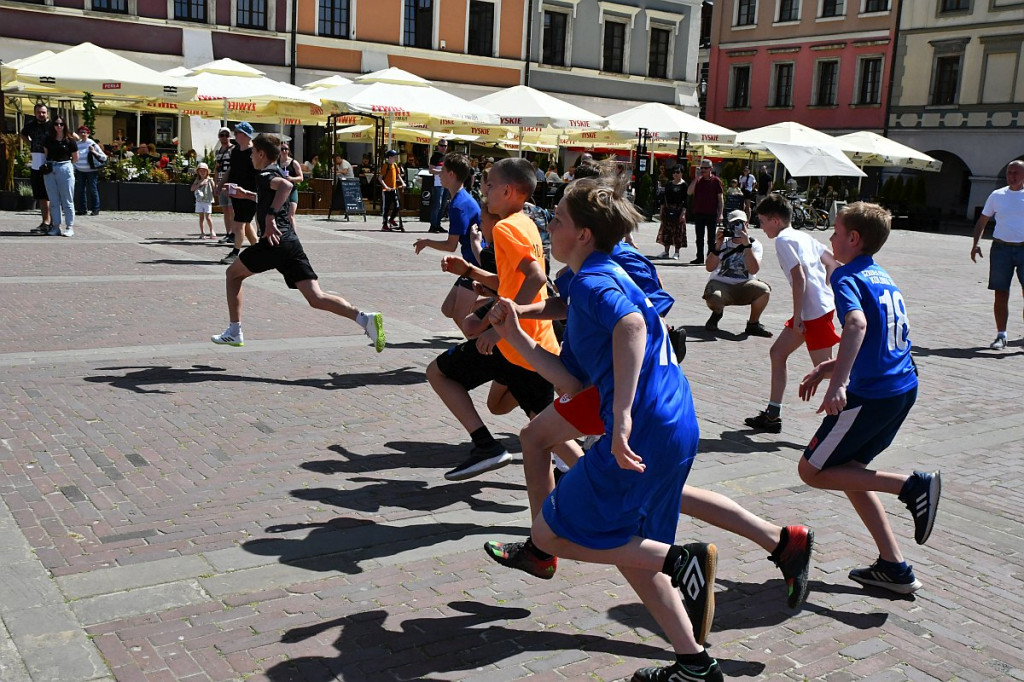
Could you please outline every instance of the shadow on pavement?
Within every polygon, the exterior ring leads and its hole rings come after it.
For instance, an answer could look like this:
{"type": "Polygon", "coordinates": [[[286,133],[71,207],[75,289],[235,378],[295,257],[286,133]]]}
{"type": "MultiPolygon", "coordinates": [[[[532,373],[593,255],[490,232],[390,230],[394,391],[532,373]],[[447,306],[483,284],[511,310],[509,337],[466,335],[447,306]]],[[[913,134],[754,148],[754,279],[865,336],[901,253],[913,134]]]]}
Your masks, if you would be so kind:
{"type": "MultiPolygon", "coordinates": [[[[391,441],[384,443],[384,447],[397,452],[364,455],[356,454],[339,444],[330,446],[326,449],[339,455],[345,459],[314,460],[301,463],[300,467],[309,471],[326,475],[342,473],[369,473],[402,468],[425,468],[450,469],[465,460],[470,448],[470,444],[456,444],[419,441],[391,441]]],[[[520,452],[518,439],[514,439],[506,434],[495,434],[496,438],[505,445],[508,452],[514,454],[520,452]]],[[[510,462],[514,466],[518,462],[510,462]]]]}
{"type": "Polygon", "coordinates": [[[230,374],[223,368],[199,364],[186,368],[178,368],[167,366],[127,366],[97,368],[96,371],[134,370],[121,375],[96,375],[84,377],[85,382],[106,383],[114,387],[142,394],[149,393],[168,394],[174,391],[146,388],[146,386],[194,384],[211,381],[255,383],[314,388],[325,390],[351,389],[371,385],[386,385],[399,386],[412,385],[425,382],[426,378],[422,370],[410,366],[396,369],[364,373],[345,374],[329,373],[327,378],[313,378],[293,380],[230,374]]]}
{"type": "Polygon", "coordinates": [[[423,480],[401,480],[364,477],[355,477],[346,480],[351,483],[371,483],[356,489],[342,490],[331,488],[304,488],[291,491],[291,496],[302,500],[319,502],[337,507],[368,513],[378,512],[384,507],[396,507],[425,512],[433,512],[461,502],[467,504],[471,508],[503,513],[518,513],[527,509],[527,505],[519,504],[512,505],[482,500],[475,497],[487,489],[495,489],[511,491],[526,491],[525,485],[475,480],[432,486],[423,480]]]}
{"type": "Polygon", "coordinates": [[[218,265],[220,259],[215,257],[221,255],[219,252],[210,259],[204,260],[180,259],[159,259],[147,261],[139,261],[139,264],[153,264],[176,265],[218,265]]]}
{"type": "Polygon", "coordinates": [[[698,452],[729,452],[742,453],[765,452],[779,452],[785,450],[794,450],[803,451],[807,444],[788,441],[770,441],[754,440],[752,436],[765,433],[747,428],[741,430],[723,431],[718,439],[701,437],[699,444],[698,452]]]}
{"type": "Polygon", "coordinates": [[[959,347],[949,348],[930,348],[914,345],[911,348],[911,354],[916,357],[929,357],[933,356],[956,359],[974,359],[979,358],[996,359],[1015,358],[1024,354],[1024,350],[1011,350],[1009,346],[1003,350],[994,350],[986,346],[966,348],[959,347]]]}

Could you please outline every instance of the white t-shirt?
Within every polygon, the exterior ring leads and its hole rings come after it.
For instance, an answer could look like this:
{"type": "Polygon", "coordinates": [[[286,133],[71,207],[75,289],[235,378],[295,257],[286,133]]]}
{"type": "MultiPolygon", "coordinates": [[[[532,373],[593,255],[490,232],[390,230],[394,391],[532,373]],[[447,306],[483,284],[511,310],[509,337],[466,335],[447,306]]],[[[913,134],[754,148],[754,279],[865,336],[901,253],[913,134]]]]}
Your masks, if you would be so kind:
{"type": "MultiPolygon", "coordinates": [[[[745,261],[746,249],[729,253],[729,251],[739,246],[738,242],[732,240],[722,249],[725,256],[721,261],[719,266],[710,275],[709,280],[717,281],[732,284],[739,284],[755,278],[746,268],[745,261]]],[[[763,253],[763,247],[759,241],[751,239],[751,249],[757,261],[761,260],[763,253]]]]}
{"type": "Polygon", "coordinates": [[[791,286],[793,284],[792,269],[799,264],[803,266],[806,282],[801,311],[803,321],[819,318],[835,309],[834,296],[827,278],[827,271],[820,257],[826,250],[825,246],[810,236],[791,227],[787,227],[780,232],[774,241],[778,260],[791,286]]]}
{"type": "Polygon", "coordinates": [[[339,176],[346,178],[353,178],[355,177],[353,169],[351,163],[344,159],[342,159],[339,166],[336,169],[339,176]]]}
{"type": "Polygon", "coordinates": [[[988,198],[982,210],[982,214],[991,218],[994,217],[996,221],[993,237],[1006,242],[1024,242],[1024,189],[1017,191],[1012,191],[1008,186],[993,191],[988,198]]]}

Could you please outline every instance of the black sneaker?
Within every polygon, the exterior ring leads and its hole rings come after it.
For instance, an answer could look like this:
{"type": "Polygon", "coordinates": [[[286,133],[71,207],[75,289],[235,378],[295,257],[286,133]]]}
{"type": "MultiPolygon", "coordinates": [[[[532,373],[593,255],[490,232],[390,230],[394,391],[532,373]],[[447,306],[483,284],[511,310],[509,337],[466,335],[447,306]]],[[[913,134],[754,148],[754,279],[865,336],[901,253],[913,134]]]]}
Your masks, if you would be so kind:
{"type": "Polygon", "coordinates": [[[691,266],[692,265],[702,265],[705,263],[705,259],[702,257],[697,257],[690,261],[691,266]]]}
{"type": "Polygon", "coordinates": [[[806,598],[808,587],[807,581],[813,546],[813,531],[805,526],[786,526],[784,534],[787,542],[768,557],[782,572],[786,582],[788,591],[787,604],[790,608],[798,608],[806,598]]]}
{"type": "Polygon", "coordinates": [[[219,241],[219,243],[225,244],[234,243],[234,238],[233,234],[225,234],[219,241]]]}
{"type": "Polygon", "coordinates": [[[547,559],[542,559],[526,547],[526,542],[516,542],[504,543],[496,541],[487,541],[484,546],[485,553],[496,562],[504,566],[520,570],[542,579],[551,579],[557,570],[557,557],[552,556],[547,559]]]}
{"type": "Polygon", "coordinates": [[[458,466],[443,475],[447,480],[456,481],[466,480],[485,472],[502,468],[512,461],[512,457],[501,444],[496,441],[493,445],[486,448],[472,447],[470,457],[458,466]]]}
{"type": "Polygon", "coordinates": [[[669,341],[675,354],[677,362],[681,363],[685,357],[686,353],[686,334],[685,329],[673,327],[668,331],[669,341]]]}
{"type": "Polygon", "coordinates": [[[632,677],[632,682],[717,682],[724,681],[724,677],[717,660],[712,659],[712,663],[704,668],[698,668],[691,666],[684,666],[677,662],[669,666],[659,667],[648,667],[637,670],[632,677]]]}
{"type": "Polygon", "coordinates": [[[892,564],[884,565],[880,557],[873,565],[867,568],[850,570],[849,578],[861,584],[871,586],[883,588],[899,594],[911,594],[922,587],[922,583],[916,579],[911,566],[907,565],[905,569],[901,571],[893,570],[892,564]]]}
{"type": "Polygon", "coordinates": [[[708,331],[718,331],[718,323],[723,317],[723,313],[719,312],[712,312],[705,324],[705,329],[708,331]]]}
{"type": "Polygon", "coordinates": [[[915,539],[918,545],[925,544],[931,533],[941,493],[941,477],[939,472],[930,473],[915,471],[905,484],[899,495],[899,499],[904,502],[914,518],[915,528],[915,539]]]}
{"type": "Polygon", "coordinates": [[[671,576],[672,585],[680,590],[684,607],[690,620],[697,643],[703,645],[713,622],[715,606],[714,595],[714,583],[717,564],[717,550],[714,544],[690,543],[682,546],[683,551],[671,576]]]}
{"type": "Polygon", "coordinates": [[[744,422],[747,426],[758,430],[762,430],[771,433],[777,434],[781,432],[782,421],[780,417],[770,417],[765,410],[754,417],[745,419],[744,422]]]}
{"type": "Polygon", "coordinates": [[[748,322],[745,328],[745,334],[751,336],[756,336],[766,338],[772,338],[774,334],[759,322],[754,323],[748,322]]]}
{"type": "Polygon", "coordinates": [[[46,223],[41,223],[35,228],[33,228],[33,232],[41,234],[48,234],[50,230],[50,224],[46,223]]]}
{"type": "Polygon", "coordinates": [[[218,262],[224,265],[229,265],[233,263],[238,259],[239,251],[233,248],[230,253],[218,262]]]}

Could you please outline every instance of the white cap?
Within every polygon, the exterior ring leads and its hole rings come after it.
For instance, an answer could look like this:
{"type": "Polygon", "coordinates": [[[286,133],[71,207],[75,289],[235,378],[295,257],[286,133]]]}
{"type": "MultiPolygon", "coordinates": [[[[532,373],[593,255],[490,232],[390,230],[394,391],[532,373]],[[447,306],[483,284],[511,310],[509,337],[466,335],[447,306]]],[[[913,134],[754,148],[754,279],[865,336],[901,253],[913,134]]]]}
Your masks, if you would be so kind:
{"type": "Polygon", "coordinates": [[[743,210],[737,209],[732,211],[728,214],[727,221],[729,223],[738,222],[742,222],[746,223],[748,220],[748,216],[743,210]]]}

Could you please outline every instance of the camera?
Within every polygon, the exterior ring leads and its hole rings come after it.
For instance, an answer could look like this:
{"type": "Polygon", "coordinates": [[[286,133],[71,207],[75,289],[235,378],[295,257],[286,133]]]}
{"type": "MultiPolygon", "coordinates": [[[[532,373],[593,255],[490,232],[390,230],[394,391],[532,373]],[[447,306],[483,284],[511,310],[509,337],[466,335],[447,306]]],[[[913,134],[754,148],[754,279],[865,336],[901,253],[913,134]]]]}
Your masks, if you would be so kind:
{"type": "Polygon", "coordinates": [[[741,221],[735,221],[725,225],[724,230],[724,239],[734,239],[741,233],[744,227],[744,223],[741,221]]]}

